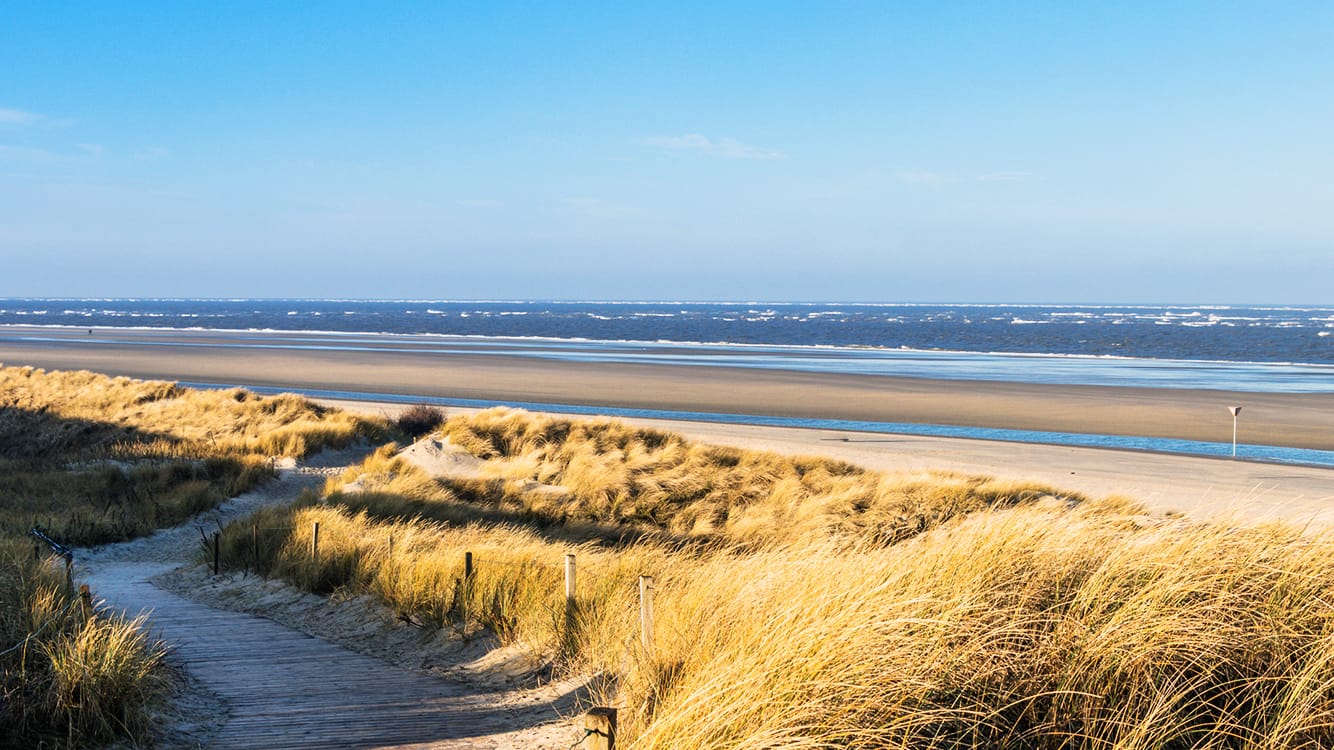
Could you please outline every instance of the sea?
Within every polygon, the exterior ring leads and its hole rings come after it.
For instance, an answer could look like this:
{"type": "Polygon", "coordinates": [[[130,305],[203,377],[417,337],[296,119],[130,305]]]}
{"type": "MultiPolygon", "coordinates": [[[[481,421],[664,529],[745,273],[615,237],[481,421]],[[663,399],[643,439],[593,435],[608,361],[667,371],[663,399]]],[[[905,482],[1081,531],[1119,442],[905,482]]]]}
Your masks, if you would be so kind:
{"type": "MultiPolygon", "coordinates": [[[[1268,393],[1334,393],[1334,306],[953,304],[792,302],[355,300],[351,299],[0,299],[0,338],[6,325],[86,328],[110,342],[118,328],[251,331],[255,348],[359,349],[399,345],[419,350],[567,360],[764,368],[928,378],[1061,384],[1204,389],[1268,393]]],[[[818,422],[800,426],[917,433],[1226,456],[1231,445],[1164,440],[899,424],[818,422]]],[[[1248,446],[1252,459],[1334,465],[1334,452],[1248,446]]],[[[628,416],[657,416],[715,421],[764,421],[753,417],[620,410],[628,416]]],[[[577,412],[577,407],[555,404],[519,405],[577,412]]],[[[311,393],[315,395],[382,397],[386,394],[311,393]]]]}

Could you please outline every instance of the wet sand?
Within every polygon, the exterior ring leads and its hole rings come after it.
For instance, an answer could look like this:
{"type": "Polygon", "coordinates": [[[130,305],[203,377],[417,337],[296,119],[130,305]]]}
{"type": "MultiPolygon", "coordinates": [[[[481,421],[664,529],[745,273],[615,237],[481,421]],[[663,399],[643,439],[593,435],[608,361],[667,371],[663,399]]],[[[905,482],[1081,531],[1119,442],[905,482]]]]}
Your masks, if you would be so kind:
{"type": "MultiPolygon", "coordinates": [[[[99,330],[0,327],[0,363],[59,369],[84,369],[143,378],[491,400],[812,418],[916,423],[1173,438],[1219,442],[1231,441],[1232,422],[1226,406],[1243,404],[1240,438],[1242,442],[1334,451],[1334,394],[1264,394],[1203,390],[1157,389],[921,379],[743,368],[595,363],[522,357],[414,351],[409,336],[398,347],[345,350],[281,348],[291,335],[202,331],[99,330]]],[[[302,334],[307,339],[337,341],[338,337],[302,334]]]]}

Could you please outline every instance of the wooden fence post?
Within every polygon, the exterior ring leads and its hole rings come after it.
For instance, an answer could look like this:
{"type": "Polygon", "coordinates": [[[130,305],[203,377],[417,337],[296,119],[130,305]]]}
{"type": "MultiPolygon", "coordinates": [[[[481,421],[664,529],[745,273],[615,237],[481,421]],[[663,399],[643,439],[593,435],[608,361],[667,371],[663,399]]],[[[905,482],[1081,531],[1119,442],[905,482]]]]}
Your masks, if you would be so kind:
{"type": "Polygon", "coordinates": [[[89,620],[92,616],[93,612],[90,589],[87,584],[80,585],[80,598],[84,620],[89,620]]]}
{"type": "Polygon", "coordinates": [[[567,613],[573,613],[575,608],[576,586],[576,562],[574,554],[565,554],[565,593],[567,613]]]}
{"type": "Polygon", "coordinates": [[[314,522],[312,531],[311,550],[311,556],[314,561],[318,563],[319,545],[319,522],[314,522]]]}
{"type": "Polygon", "coordinates": [[[617,709],[608,707],[594,707],[585,714],[584,721],[584,727],[590,750],[615,750],[615,743],[617,728],[617,709]]]}
{"type": "Polygon", "coordinates": [[[215,532],[213,536],[213,574],[217,576],[220,572],[220,532],[215,532]]]}
{"type": "Polygon", "coordinates": [[[465,569],[464,574],[465,584],[471,585],[473,581],[474,572],[473,553],[469,551],[465,553],[465,569]]]}
{"type": "Polygon", "coordinates": [[[562,648],[566,655],[572,658],[577,650],[576,626],[577,620],[576,581],[576,565],[575,554],[565,554],[565,600],[564,627],[562,635],[562,648]]]}
{"type": "Polygon", "coordinates": [[[639,579],[640,609],[642,644],[646,654],[651,657],[654,649],[653,606],[653,577],[641,575],[639,579]]]}

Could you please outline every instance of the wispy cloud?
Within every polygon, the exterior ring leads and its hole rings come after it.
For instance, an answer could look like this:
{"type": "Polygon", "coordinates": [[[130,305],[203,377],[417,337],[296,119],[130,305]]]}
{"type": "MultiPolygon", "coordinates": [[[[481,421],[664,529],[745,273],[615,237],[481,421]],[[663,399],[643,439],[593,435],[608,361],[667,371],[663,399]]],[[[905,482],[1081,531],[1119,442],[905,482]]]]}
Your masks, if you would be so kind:
{"type": "Polygon", "coordinates": [[[44,119],[41,115],[20,110],[5,108],[0,108],[0,124],[14,124],[23,125],[35,123],[44,119]]]}
{"type": "Polygon", "coordinates": [[[461,205],[473,208],[500,208],[504,205],[500,200],[485,198],[475,198],[473,199],[467,199],[460,201],[461,205]]]}
{"type": "Polygon", "coordinates": [[[611,218],[627,214],[628,210],[599,197],[584,196],[564,197],[560,202],[567,213],[587,218],[611,218]]]}
{"type": "Polygon", "coordinates": [[[940,189],[948,185],[964,182],[1014,182],[1030,179],[1033,175],[1029,172],[1016,170],[1012,171],[1001,171],[985,172],[962,175],[915,168],[896,171],[896,177],[902,182],[909,184],[926,186],[935,189],[940,189]]]}
{"type": "Polygon", "coordinates": [[[959,181],[954,176],[928,170],[918,169],[898,170],[896,175],[899,180],[909,184],[922,185],[938,189],[944,186],[959,181]]]}
{"type": "Polygon", "coordinates": [[[641,144],[672,151],[692,151],[720,158],[737,159],[768,160],[784,158],[784,154],[778,151],[749,145],[728,137],[713,139],[698,133],[678,136],[654,136],[643,138],[641,144]]]}
{"type": "Polygon", "coordinates": [[[167,158],[170,154],[168,149],[160,147],[151,147],[139,151],[134,154],[134,158],[141,161],[157,161],[167,158]]]}
{"type": "Polygon", "coordinates": [[[1032,173],[1024,171],[997,171],[974,175],[974,179],[978,181],[1019,181],[1026,180],[1032,177],[1032,173]]]}
{"type": "Polygon", "coordinates": [[[101,157],[105,153],[105,149],[101,144],[85,143],[76,144],[77,148],[94,157],[101,157]]]}
{"type": "Polygon", "coordinates": [[[32,162],[51,162],[61,160],[65,158],[60,154],[43,149],[11,146],[0,144],[0,160],[32,162]]]}

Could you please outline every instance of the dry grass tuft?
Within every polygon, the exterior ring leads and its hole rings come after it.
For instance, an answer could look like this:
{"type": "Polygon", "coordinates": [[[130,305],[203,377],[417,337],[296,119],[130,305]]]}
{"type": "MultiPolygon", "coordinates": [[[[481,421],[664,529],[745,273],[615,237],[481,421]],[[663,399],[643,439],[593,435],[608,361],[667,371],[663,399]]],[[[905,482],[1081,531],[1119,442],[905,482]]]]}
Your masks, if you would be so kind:
{"type": "Polygon", "coordinates": [[[430,433],[441,425],[445,420],[446,416],[444,411],[437,407],[422,404],[418,404],[408,408],[398,415],[395,421],[399,429],[408,436],[414,438],[430,433]]]}

